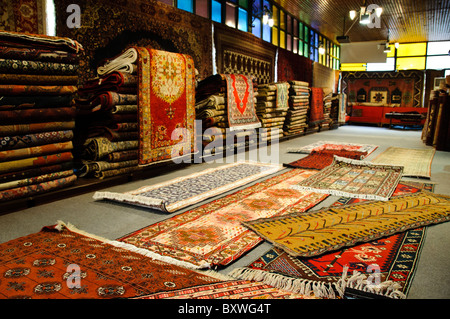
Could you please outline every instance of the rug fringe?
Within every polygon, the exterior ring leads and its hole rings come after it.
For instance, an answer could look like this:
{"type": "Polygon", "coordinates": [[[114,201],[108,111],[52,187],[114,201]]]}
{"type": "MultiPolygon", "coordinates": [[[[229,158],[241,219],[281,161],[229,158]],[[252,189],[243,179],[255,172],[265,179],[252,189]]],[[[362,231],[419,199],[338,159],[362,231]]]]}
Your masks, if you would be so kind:
{"type": "Polygon", "coordinates": [[[338,281],[338,285],[342,288],[351,288],[384,296],[395,299],[405,299],[406,295],[400,291],[401,285],[393,281],[388,280],[380,283],[379,284],[375,284],[367,279],[368,277],[360,272],[354,271],[350,278],[348,275],[348,266],[343,267],[343,274],[342,278],[338,281]]]}
{"type": "Polygon", "coordinates": [[[205,262],[198,266],[187,262],[178,260],[167,256],[163,256],[143,248],[139,248],[131,244],[108,239],[95,235],[88,233],[84,231],[80,230],[73,225],[69,223],[65,223],[62,221],[58,220],[57,224],[54,229],[61,231],[65,228],[73,232],[75,232],[88,237],[93,238],[116,247],[128,250],[139,254],[152,259],[161,261],[188,269],[195,270],[209,269],[211,266],[209,263],[205,262]]]}
{"type": "Polygon", "coordinates": [[[145,207],[158,209],[163,211],[167,211],[165,207],[165,203],[160,199],[136,195],[132,195],[124,193],[108,192],[100,192],[98,191],[94,193],[93,198],[95,200],[102,200],[106,199],[121,202],[132,203],[138,205],[142,205],[145,207]]]}
{"type": "Polygon", "coordinates": [[[330,284],[298,278],[294,278],[261,270],[242,267],[234,269],[228,275],[237,279],[259,281],[280,289],[294,293],[321,298],[335,299],[336,295],[333,286],[335,284],[330,284]]]}
{"type": "Polygon", "coordinates": [[[349,267],[344,267],[342,276],[336,283],[328,283],[292,277],[256,269],[252,269],[244,267],[240,267],[235,269],[229,273],[229,276],[237,279],[259,281],[283,290],[308,296],[314,296],[320,298],[335,299],[339,297],[343,299],[346,288],[351,288],[384,296],[396,299],[403,299],[407,297],[400,291],[401,285],[392,281],[386,281],[376,285],[367,280],[367,276],[356,271],[349,277],[347,273],[349,267]]]}

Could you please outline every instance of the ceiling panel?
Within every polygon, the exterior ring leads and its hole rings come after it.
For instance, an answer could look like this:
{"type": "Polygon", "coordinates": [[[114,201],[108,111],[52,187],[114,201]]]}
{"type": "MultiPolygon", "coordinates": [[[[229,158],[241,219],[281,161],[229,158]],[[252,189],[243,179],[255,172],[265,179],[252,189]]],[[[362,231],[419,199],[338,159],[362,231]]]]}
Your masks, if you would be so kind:
{"type": "MultiPolygon", "coordinates": [[[[356,22],[351,28],[352,22],[347,14],[351,10],[358,10],[364,1],[352,0],[273,0],[291,14],[333,40],[344,33],[344,16],[345,18],[345,31],[350,38],[351,42],[383,40],[387,39],[387,31],[389,27],[389,38],[391,42],[409,42],[450,40],[450,0],[402,0],[398,1],[378,0],[375,3],[383,8],[381,28],[370,28],[356,22]]],[[[371,1],[367,1],[367,5],[371,4],[371,1]]]]}

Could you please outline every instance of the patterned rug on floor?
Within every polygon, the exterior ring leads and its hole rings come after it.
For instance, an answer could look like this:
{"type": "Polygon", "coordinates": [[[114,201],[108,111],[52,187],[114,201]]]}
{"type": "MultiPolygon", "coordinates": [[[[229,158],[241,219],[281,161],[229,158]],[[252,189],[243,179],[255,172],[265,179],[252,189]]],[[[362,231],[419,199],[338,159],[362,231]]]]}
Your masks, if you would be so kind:
{"type": "Polygon", "coordinates": [[[389,201],[370,201],[336,207],[331,207],[307,213],[301,212],[283,216],[254,220],[243,224],[271,243],[293,256],[310,257],[371,241],[400,232],[428,225],[445,222],[450,219],[450,196],[435,194],[424,191],[418,193],[392,197],[389,201]]]}
{"type": "Polygon", "coordinates": [[[328,195],[294,190],[289,187],[299,182],[315,173],[315,171],[299,170],[292,170],[246,188],[242,190],[211,202],[158,223],[148,226],[121,238],[119,240],[151,251],[164,256],[171,257],[174,263],[181,261],[190,263],[193,268],[204,268],[224,266],[234,261],[264,240],[242,225],[241,222],[263,217],[267,217],[307,210],[325,199],[328,195]]]}
{"type": "Polygon", "coordinates": [[[234,280],[220,283],[216,283],[195,287],[173,291],[158,293],[145,296],[141,296],[133,299],[316,299],[311,291],[311,295],[306,295],[290,292],[259,282],[254,282],[246,280],[234,280]]]}
{"type": "Polygon", "coordinates": [[[366,199],[381,200],[387,201],[392,195],[399,182],[402,177],[403,167],[391,165],[373,164],[369,162],[339,157],[335,156],[332,164],[324,168],[304,181],[292,186],[293,189],[302,190],[306,190],[338,196],[343,196],[366,199]]]}
{"type": "Polygon", "coordinates": [[[291,153],[303,153],[308,154],[313,151],[318,151],[326,149],[329,150],[343,150],[352,151],[367,152],[367,155],[369,155],[379,147],[377,145],[367,144],[350,143],[334,141],[320,141],[301,147],[290,147],[286,150],[291,153]]]}
{"type": "Polygon", "coordinates": [[[372,161],[372,163],[381,164],[388,164],[404,166],[403,176],[408,177],[431,178],[431,166],[435,153],[435,148],[421,149],[415,149],[396,147],[389,147],[372,161]]]}
{"type": "Polygon", "coordinates": [[[231,131],[238,130],[258,128],[262,126],[257,116],[254,101],[254,91],[252,79],[242,74],[221,74],[222,78],[227,82],[227,114],[229,127],[231,131]]]}
{"type": "Polygon", "coordinates": [[[215,168],[210,168],[202,171],[161,183],[148,186],[144,186],[132,191],[122,193],[99,191],[94,194],[93,198],[97,200],[102,199],[106,199],[158,210],[166,212],[173,212],[194,204],[198,203],[208,198],[221,194],[277,172],[283,168],[282,165],[246,162],[228,164],[215,168]]]}
{"type": "MultiPolygon", "coordinates": [[[[340,281],[344,268],[348,267],[349,273],[357,272],[366,276],[357,276],[358,280],[367,279],[372,274],[371,282],[376,284],[375,279],[384,285],[382,293],[401,298],[406,297],[415,271],[426,232],[426,227],[420,227],[415,229],[381,238],[377,240],[313,257],[295,257],[291,256],[279,248],[273,247],[249,265],[248,268],[254,269],[286,276],[284,282],[297,278],[320,287],[324,286],[330,288],[340,281]],[[387,286],[396,287],[396,290],[387,290],[387,286]],[[393,285],[386,285],[387,281],[393,285]]],[[[434,184],[408,183],[400,183],[396,189],[394,196],[400,196],[425,190],[434,191],[434,184]]],[[[333,207],[357,202],[365,200],[343,197],[334,202],[333,207]]],[[[365,289],[361,284],[360,289],[365,289]]],[[[322,293],[327,291],[322,289],[322,293]]],[[[280,279],[280,283],[284,281],[280,279]]]]}
{"type": "Polygon", "coordinates": [[[224,276],[213,272],[202,273],[177,266],[157,259],[157,255],[152,255],[147,251],[141,252],[130,245],[100,238],[81,231],[72,226],[60,222],[56,225],[45,227],[39,232],[25,236],[0,244],[0,299],[96,299],[127,298],[225,281],[224,276]]]}
{"type": "Polygon", "coordinates": [[[350,150],[332,150],[324,149],[319,151],[314,150],[309,154],[305,157],[290,163],[284,164],[284,166],[293,168],[315,169],[320,170],[332,164],[335,156],[343,157],[357,160],[361,160],[367,156],[367,152],[362,152],[350,150]]]}
{"type": "Polygon", "coordinates": [[[139,54],[138,63],[139,76],[138,87],[139,143],[139,165],[148,165],[156,162],[167,161],[196,152],[194,125],[195,119],[194,97],[195,93],[195,70],[192,58],[187,55],[163,51],[142,47],[135,47],[139,54]]]}

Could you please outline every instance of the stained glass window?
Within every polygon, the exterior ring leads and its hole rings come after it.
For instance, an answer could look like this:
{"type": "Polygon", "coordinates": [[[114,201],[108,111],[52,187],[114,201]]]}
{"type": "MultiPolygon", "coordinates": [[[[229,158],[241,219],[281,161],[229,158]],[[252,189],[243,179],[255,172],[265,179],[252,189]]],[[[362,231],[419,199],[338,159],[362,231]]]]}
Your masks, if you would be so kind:
{"type": "Polygon", "coordinates": [[[220,1],[214,0],[212,0],[211,7],[211,18],[213,21],[221,23],[222,21],[222,9],[220,1]]]}
{"type": "Polygon", "coordinates": [[[397,60],[396,69],[399,70],[403,70],[414,69],[421,70],[425,69],[425,63],[426,59],[425,56],[423,57],[412,57],[402,58],[398,57],[397,60]]]}
{"type": "Polygon", "coordinates": [[[185,0],[181,1],[177,1],[177,7],[180,9],[193,13],[193,0],[185,0]]]}

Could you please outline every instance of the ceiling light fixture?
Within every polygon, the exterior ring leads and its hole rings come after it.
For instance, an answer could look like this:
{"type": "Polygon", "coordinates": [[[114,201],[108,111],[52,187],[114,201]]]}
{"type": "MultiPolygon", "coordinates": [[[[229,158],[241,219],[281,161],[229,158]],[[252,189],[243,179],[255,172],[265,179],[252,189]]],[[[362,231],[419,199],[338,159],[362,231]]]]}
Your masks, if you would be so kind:
{"type": "Polygon", "coordinates": [[[377,18],[380,18],[383,11],[383,8],[376,5],[372,4],[368,7],[367,8],[366,1],[367,0],[365,0],[363,5],[361,6],[359,11],[353,10],[349,11],[349,15],[351,20],[354,20],[359,12],[359,20],[360,24],[362,24],[367,25],[371,23],[372,19],[372,14],[375,14],[377,18]]]}

